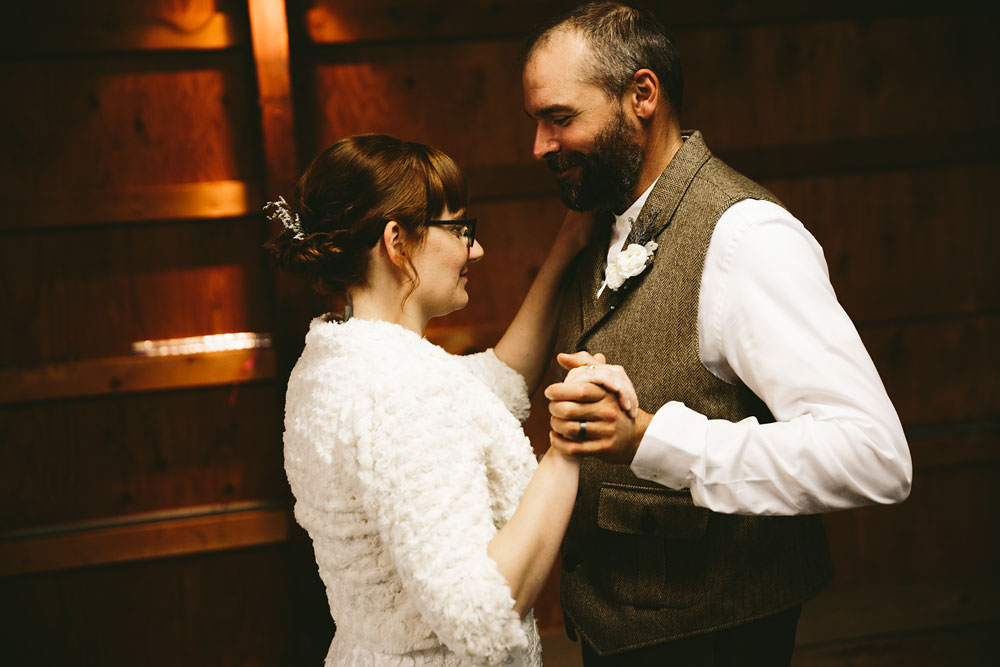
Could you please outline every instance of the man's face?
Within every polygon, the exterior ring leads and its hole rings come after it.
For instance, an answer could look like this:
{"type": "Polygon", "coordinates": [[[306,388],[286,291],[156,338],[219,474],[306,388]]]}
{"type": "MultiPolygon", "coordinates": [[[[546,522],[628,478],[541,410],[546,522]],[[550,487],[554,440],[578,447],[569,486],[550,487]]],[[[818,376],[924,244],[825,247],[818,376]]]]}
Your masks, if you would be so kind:
{"type": "Polygon", "coordinates": [[[544,159],[557,176],[563,202],[572,209],[622,211],[631,203],[633,190],[638,180],[642,159],[637,129],[630,125],[619,100],[611,100],[596,86],[583,82],[582,72],[586,64],[587,44],[573,33],[559,33],[532,55],[523,72],[523,81],[526,111],[537,123],[533,153],[536,159],[544,159]]]}

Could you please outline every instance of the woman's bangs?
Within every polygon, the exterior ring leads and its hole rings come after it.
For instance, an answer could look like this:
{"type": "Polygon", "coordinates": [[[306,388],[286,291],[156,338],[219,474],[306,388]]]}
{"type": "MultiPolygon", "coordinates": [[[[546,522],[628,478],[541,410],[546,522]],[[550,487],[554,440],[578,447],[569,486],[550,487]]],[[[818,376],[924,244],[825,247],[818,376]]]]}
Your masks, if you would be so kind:
{"type": "Polygon", "coordinates": [[[427,210],[429,215],[434,216],[439,214],[447,208],[453,214],[466,209],[468,203],[468,194],[467,183],[463,174],[454,161],[446,155],[435,150],[429,157],[430,161],[427,177],[427,210]]]}

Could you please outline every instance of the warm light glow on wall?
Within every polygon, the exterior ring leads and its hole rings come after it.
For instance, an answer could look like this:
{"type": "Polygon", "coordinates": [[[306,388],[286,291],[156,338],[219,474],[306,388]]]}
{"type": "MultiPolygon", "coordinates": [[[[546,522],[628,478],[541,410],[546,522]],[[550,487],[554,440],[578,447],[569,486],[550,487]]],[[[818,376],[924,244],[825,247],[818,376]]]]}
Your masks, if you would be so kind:
{"type": "Polygon", "coordinates": [[[271,347],[271,336],[267,333],[240,332],[171,339],[137,341],[132,344],[133,354],[137,356],[163,356],[195,354],[271,347]]]}

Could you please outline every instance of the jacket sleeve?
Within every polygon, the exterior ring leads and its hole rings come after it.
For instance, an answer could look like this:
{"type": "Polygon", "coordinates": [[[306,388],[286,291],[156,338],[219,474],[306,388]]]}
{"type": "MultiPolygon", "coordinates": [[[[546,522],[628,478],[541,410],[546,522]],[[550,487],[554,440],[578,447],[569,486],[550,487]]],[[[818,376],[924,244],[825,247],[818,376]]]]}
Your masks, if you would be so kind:
{"type": "Polygon", "coordinates": [[[487,546],[497,532],[491,512],[486,468],[481,455],[490,440],[489,421],[454,388],[419,374],[393,376],[376,396],[373,419],[358,441],[358,464],[362,500],[403,583],[404,590],[444,644],[461,657],[477,664],[502,664],[512,650],[526,647],[528,641],[505,579],[487,553],[487,546]]]}
{"type": "Polygon", "coordinates": [[[501,399],[509,411],[521,422],[526,420],[530,412],[530,401],[525,380],[521,375],[498,358],[492,347],[484,352],[457,357],[473,375],[489,387],[491,391],[501,399]]]}

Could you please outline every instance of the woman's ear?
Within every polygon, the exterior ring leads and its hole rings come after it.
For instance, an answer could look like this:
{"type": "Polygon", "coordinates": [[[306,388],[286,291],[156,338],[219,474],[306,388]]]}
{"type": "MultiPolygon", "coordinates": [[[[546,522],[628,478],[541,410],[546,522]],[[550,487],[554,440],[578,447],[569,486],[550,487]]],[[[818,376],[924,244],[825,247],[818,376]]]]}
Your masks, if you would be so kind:
{"type": "Polygon", "coordinates": [[[385,224],[382,236],[382,246],[386,256],[393,265],[406,272],[409,266],[409,263],[406,258],[405,231],[399,223],[395,220],[391,220],[385,224]]]}

